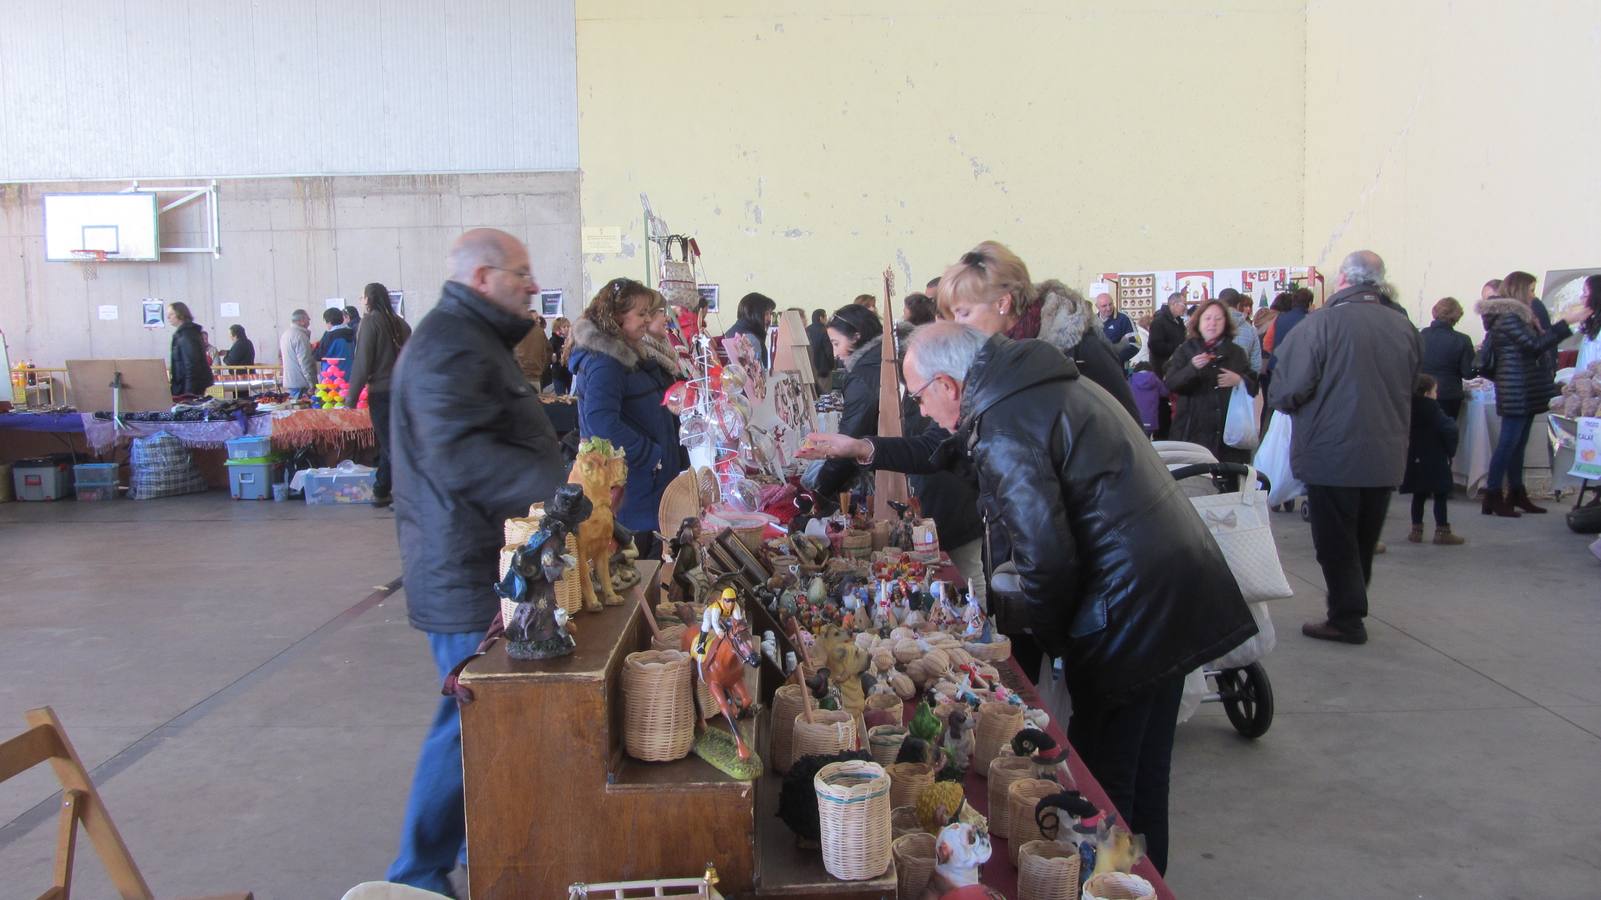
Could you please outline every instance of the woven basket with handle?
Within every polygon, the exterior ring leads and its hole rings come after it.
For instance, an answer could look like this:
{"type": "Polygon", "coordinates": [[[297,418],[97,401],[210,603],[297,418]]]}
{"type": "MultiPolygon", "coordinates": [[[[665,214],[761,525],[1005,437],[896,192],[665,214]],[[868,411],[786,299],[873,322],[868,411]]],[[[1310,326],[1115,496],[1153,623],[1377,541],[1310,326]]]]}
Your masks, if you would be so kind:
{"type": "Polygon", "coordinates": [[[653,651],[630,653],[624,663],[621,684],[625,704],[624,717],[624,738],[626,753],[635,759],[654,762],[677,760],[687,756],[693,744],[696,724],[690,685],[689,656],[677,650],[653,651]]]}
{"type": "Polygon", "coordinates": [[[1019,851],[1018,900],[1078,900],[1081,859],[1076,848],[1053,841],[1037,840],[1024,843],[1019,851]]]}
{"type": "Polygon", "coordinates": [[[979,772],[987,774],[990,764],[999,754],[1002,747],[1009,745],[1012,738],[1026,726],[1022,708],[1005,702],[991,701],[980,704],[979,719],[975,733],[975,744],[974,763],[979,772]]]}
{"type": "Polygon", "coordinates": [[[967,643],[963,644],[964,649],[976,659],[994,663],[1003,662],[1011,656],[1011,640],[1003,635],[995,635],[992,641],[988,643],[967,643]]]}
{"type": "Polygon", "coordinates": [[[921,831],[894,838],[892,845],[892,855],[896,864],[897,898],[908,898],[912,900],[919,900],[927,886],[935,865],[935,836],[921,831]]]}
{"type": "Polygon", "coordinates": [[[829,755],[856,748],[855,718],[846,712],[835,710],[813,710],[813,721],[807,722],[803,713],[797,715],[793,721],[791,764],[803,756],[823,754],[829,755]]]}
{"type": "Polygon", "coordinates": [[[922,825],[915,807],[910,806],[894,807],[891,814],[892,834],[897,838],[909,834],[920,833],[927,834],[922,825]]]}
{"type": "Polygon", "coordinates": [[[1008,855],[1014,866],[1019,863],[1019,848],[1026,842],[1044,839],[1035,818],[1035,811],[1038,801],[1063,790],[1056,782],[1042,779],[1026,778],[1014,781],[1008,790],[1008,823],[1009,835],[1008,855]]]}
{"type": "Polygon", "coordinates": [[[872,879],[883,875],[891,863],[890,780],[880,765],[870,762],[848,761],[825,765],[813,779],[818,803],[820,833],[825,869],[836,878],[847,881],[872,879]]]}

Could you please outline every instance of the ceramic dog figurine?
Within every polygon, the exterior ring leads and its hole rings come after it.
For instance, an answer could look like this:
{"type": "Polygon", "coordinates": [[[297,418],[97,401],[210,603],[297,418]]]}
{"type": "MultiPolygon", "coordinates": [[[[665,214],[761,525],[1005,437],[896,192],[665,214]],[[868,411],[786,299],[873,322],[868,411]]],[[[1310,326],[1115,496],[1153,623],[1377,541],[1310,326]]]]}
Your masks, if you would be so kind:
{"type": "Polygon", "coordinates": [[[974,733],[976,726],[976,719],[958,707],[949,714],[946,725],[942,745],[947,761],[947,765],[964,775],[969,767],[976,745],[974,733]]]}
{"type": "Polygon", "coordinates": [[[947,825],[939,832],[935,847],[935,869],[920,900],[965,900],[969,898],[989,898],[1003,896],[979,885],[979,867],[991,858],[992,848],[987,831],[972,825],[957,822],[947,825]]]}
{"type": "Polygon", "coordinates": [[[622,605],[623,599],[614,591],[611,562],[614,551],[615,529],[614,507],[619,500],[627,478],[626,460],[623,451],[604,439],[594,438],[581,443],[569,480],[582,486],[584,494],[592,504],[593,512],[577,529],[577,558],[584,609],[592,612],[599,611],[605,606],[622,605]]]}

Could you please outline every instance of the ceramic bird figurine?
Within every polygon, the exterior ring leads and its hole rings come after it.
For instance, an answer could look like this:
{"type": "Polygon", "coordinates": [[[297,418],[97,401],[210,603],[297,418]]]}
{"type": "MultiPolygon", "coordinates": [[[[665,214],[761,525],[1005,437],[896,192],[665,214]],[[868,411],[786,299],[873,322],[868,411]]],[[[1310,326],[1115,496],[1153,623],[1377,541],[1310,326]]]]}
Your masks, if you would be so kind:
{"type": "Polygon", "coordinates": [[[911,735],[932,744],[938,740],[943,729],[939,720],[926,700],[919,703],[914,714],[909,730],[911,735]]]}

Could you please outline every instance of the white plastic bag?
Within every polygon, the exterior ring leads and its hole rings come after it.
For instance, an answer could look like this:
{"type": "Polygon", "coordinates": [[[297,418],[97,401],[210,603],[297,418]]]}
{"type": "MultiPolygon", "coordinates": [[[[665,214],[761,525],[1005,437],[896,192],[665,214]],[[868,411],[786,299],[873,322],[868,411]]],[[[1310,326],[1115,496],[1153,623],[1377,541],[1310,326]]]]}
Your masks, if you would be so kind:
{"type": "Polygon", "coordinates": [[[1242,382],[1232,388],[1223,436],[1224,443],[1235,448],[1249,450],[1258,446],[1259,432],[1254,399],[1242,382]]]}
{"type": "Polygon", "coordinates": [[[1265,602],[1252,602],[1247,604],[1251,612],[1258,629],[1256,634],[1216,661],[1217,667],[1225,669],[1242,668],[1260,660],[1273,650],[1276,645],[1276,633],[1265,602]]]}
{"type": "Polygon", "coordinates": [[[1270,507],[1279,506],[1305,493],[1305,487],[1293,474],[1290,461],[1292,428],[1292,415],[1275,411],[1271,416],[1267,432],[1255,454],[1253,465],[1269,479],[1270,487],[1267,502],[1270,507]]]}
{"type": "Polygon", "coordinates": [[[1206,695],[1211,692],[1211,687],[1203,674],[1203,670],[1198,668],[1187,674],[1183,683],[1180,708],[1177,722],[1181,724],[1187,721],[1197,712],[1206,695]]]}

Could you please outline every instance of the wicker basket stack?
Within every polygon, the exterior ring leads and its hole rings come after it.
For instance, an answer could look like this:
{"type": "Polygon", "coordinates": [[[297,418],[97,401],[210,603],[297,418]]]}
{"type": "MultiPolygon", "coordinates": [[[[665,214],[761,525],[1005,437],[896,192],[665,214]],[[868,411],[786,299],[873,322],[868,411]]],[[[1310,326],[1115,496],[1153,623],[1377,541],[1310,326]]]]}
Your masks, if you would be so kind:
{"type": "Polygon", "coordinates": [[[681,650],[683,635],[686,629],[684,625],[673,624],[663,627],[658,634],[653,637],[651,644],[653,650],[681,650]]]}
{"type": "Polygon", "coordinates": [[[803,687],[795,684],[786,684],[779,687],[773,697],[770,718],[772,732],[770,738],[770,752],[773,770],[781,774],[787,772],[792,761],[792,742],[796,717],[804,711],[803,687]]]}
{"type": "Polygon", "coordinates": [[[1023,844],[1019,851],[1018,900],[1078,900],[1081,859],[1075,848],[1055,841],[1034,840],[1023,844]]]}
{"type": "Polygon", "coordinates": [[[915,807],[909,806],[893,807],[891,815],[892,832],[894,837],[898,838],[908,834],[914,834],[918,833],[927,834],[920,821],[915,807]]]}
{"type": "Polygon", "coordinates": [[[624,742],[627,755],[640,760],[655,762],[676,760],[687,756],[694,742],[695,726],[694,708],[689,685],[690,676],[688,655],[676,650],[652,651],[630,653],[625,660],[621,680],[624,703],[624,742]]]}
{"type": "Polygon", "coordinates": [[[876,762],[887,768],[893,764],[908,733],[906,729],[898,725],[882,725],[868,729],[868,750],[876,762]]]}
{"type": "Polygon", "coordinates": [[[897,695],[881,693],[868,697],[866,701],[867,712],[875,712],[887,722],[896,725],[903,725],[904,703],[897,695]]]}
{"type": "Polygon", "coordinates": [[[1107,872],[1092,876],[1084,884],[1082,896],[1086,900],[1150,900],[1156,896],[1154,886],[1140,876],[1116,872],[1107,872]]]}
{"type": "Polygon", "coordinates": [[[894,838],[892,845],[892,855],[896,864],[897,898],[910,898],[914,900],[921,897],[932,875],[935,864],[935,836],[922,831],[894,838]]]}
{"type": "Polygon", "coordinates": [[[820,833],[825,869],[836,878],[849,881],[877,878],[886,872],[891,862],[890,779],[877,763],[849,761],[830,764],[821,768],[813,780],[818,803],[820,833]]]}
{"type": "Polygon", "coordinates": [[[964,643],[963,648],[977,660],[994,663],[1003,662],[1011,656],[1011,643],[1008,637],[996,634],[990,643],[964,643]]]}
{"type": "Polygon", "coordinates": [[[1035,811],[1038,801],[1063,790],[1056,782],[1042,779],[1024,778],[1012,783],[1008,790],[1008,826],[1009,834],[1008,856],[1015,867],[1019,861],[1019,850],[1022,845],[1032,841],[1045,839],[1036,822],[1035,811]]]}

